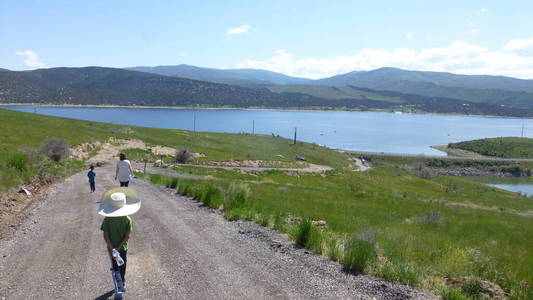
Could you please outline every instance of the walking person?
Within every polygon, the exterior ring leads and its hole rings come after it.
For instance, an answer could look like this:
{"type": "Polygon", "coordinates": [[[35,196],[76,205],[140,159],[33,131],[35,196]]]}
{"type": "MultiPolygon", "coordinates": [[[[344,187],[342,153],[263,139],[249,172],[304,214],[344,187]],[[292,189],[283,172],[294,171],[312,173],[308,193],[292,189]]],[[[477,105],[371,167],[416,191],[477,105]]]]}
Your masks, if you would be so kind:
{"type": "Polygon", "coordinates": [[[95,181],[96,173],[94,171],[94,165],[90,165],[90,170],[87,174],[87,175],[89,179],[90,191],[91,193],[95,192],[95,181]]]}
{"type": "Polygon", "coordinates": [[[116,274],[120,274],[120,278],[115,279],[120,282],[119,287],[122,292],[126,292],[126,280],[127,252],[129,248],[128,242],[130,237],[130,234],[133,229],[133,219],[129,216],[135,213],[140,209],[141,202],[136,192],[129,188],[122,187],[109,190],[105,192],[98,213],[105,217],[100,228],[103,232],[104,238],[110,257],[113,257],[112,262],[112,267],[116,274]],[[118,252],[119,256],[113,254],[118,252]]]}
{"type": "Polygon", "coordinates": [[[133,177],[133,172],[130,161],[126,159],[126,155],[124,153],[120,153],[119,158],[121,159],[117,162],[115,180],[118,178],[121,187],[128,187],[129,183],[131,177],[133,177]]]}

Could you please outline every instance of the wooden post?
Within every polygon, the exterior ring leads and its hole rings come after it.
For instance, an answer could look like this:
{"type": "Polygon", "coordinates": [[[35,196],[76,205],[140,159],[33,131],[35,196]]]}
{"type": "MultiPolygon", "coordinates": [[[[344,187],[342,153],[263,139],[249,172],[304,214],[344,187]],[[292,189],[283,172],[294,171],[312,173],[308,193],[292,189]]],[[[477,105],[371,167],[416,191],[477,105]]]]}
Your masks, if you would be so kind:
{"type": "Polygon", "coordinates": [[[253,120],[252,134],[255,134],[255,120],[253,120]]]}
{"type": "Polygon", "coordinates": [[[196,132],[196,114],[194,113],[193,127],[193,131],[196,132]]]}
{"type": "Polygon", "coordinates": [[[297,127],[295,127],[294,136],[294,140],[293,144],[296,145],[297,133],[297,127]]]}

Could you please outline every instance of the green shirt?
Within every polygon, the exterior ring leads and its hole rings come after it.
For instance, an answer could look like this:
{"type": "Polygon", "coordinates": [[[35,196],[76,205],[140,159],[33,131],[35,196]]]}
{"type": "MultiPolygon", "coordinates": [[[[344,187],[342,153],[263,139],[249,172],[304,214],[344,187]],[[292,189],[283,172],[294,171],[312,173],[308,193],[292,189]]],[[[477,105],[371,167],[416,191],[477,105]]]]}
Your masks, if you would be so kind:
{"type": "MultiPolygon", "coordinates": [[[[132,219],[128,216],[123,216],[121,217],[105,217],[102,223],[101,228],[102,231],[109,233],[110,240],[113,247],[118,247],[122,241],[125,235],[133,230],[133,224],[132,219]]],[[[123,246],[123,248],[118,250],[128,250],[128,241],[123,246]]]]}

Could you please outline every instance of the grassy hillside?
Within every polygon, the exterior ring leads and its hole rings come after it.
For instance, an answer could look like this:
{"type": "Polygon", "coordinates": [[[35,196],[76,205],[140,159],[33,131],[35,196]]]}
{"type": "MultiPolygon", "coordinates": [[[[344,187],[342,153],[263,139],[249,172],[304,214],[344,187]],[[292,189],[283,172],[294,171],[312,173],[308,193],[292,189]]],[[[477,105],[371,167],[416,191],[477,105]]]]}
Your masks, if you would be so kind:
{"type": "Polygon", "coordinates": [[[449,148],[465,150],[482,154],[482,155],[506,158],[524,158],[533,159],[533,139],[529,138],[509,137],[502,137],[498,138],[491,138],[466,141],[455,143],[450,143],[448,146],[449,148]]]}
{"type": "Polygon", "coordinates": [[[466,179],[440,176],[423,178],[393,166],[374,164],[372,171],[362,173],[339,169],[321,174],[294,175],[273,171],[256,174],[243,174],[233,171],[187,167],[177,168],[180,172],[210,176],[203,180],[185,180],[158,175],[148,176],[153,182],[176,188],[178,193],[194,197],[207,205],[218,207],[223,204],[225,216],[229,219],[244,218],[286,232],[298,243],[341,262],[347,270],[370,273],[391,280],[424,287],[446,296],[444,299],[479,299],[478,290],[469,287],[480,285],[482,280],[496,283],[512,294],[514,299],[529,299],[533,295],[531,270],[533,266],[533,217],[516,214],[533,211],[533,201],[529,198],[492,188],[466,179]],[[313,221],[322,220],[327,223],[326,228],[307,226],[305,220],[313,221]],[[460,295],[455,298],[451,294],[460,295]]]}
{"type": "Polygon", "coordinates": [[[495,104],[521,108],[533,108],[533,81],[499,76],[490,76],[462,75],[447,73],[432,72],[410,71],[392,68],[382,68],[370,71],[360,71],[343,74],[315,81],[316,84],[335,86],[346,86],[350,85],[383,91],[388,91],[432,97],[451,98],[470,102],[495,104]]]}
{"type": "MultiPolygon", "coordinates": [[[[181,167],[178,171],[206,176],[205,180],[188,180],[166,179],[159,175],[151,177],[155,183],[164,183],[213,206],[224,204],[225,214],[229,219],[244,218],[288,232],[298,243],[338,260],[349,270],[366,272],[392,280],[420,286],[445,294],[467,294],[475,296],[476,289],[470,289],[484,280],[499,284],[516,299],[530,299],[532,295],[533,243],[533,217],[522,214],[533,212],[533,200],[514,193],[502,191],[465,179],[440,176],[421,177],[397,167],[406,163],[406,159],[392,159],[383,163],[376,161],[369,172],[354,172],[344,168],[351,163],[348,157],[328,149],[304,143],[292,145],[289,140],[267,136],[208,133],[195,133],[179,130],[145,128],[98,123],[30,114],[0,109],[0,184],[0,194],[8,188],[29,180],[35,175],[27,162],[21,170],[9,162],[14,155],[28,155],[28,151],[37,147],[48,137],[65,137],[71,145],[89,141],[105,140],[110,137],[139,139],[153,145],[188,148],[206,155],[205,160],[250,159],[277,159],[277,153],[286,157],[305,156],[309,162],[333,166],[335,170],[320,174],[299,174],[274,171],[255,174],[242,174],[234,171],[181,167]],[[298,219],[325,220],[328,226],[322,230],[298,219]],[[454,285],[445,278],[457,280],[461,285],[454,285]],[[465,280],[473,275],[477,280],[465,280]]],[[[68,162],[50,163],[51,170],[68,162]]],[[[80,168],[82,164],[76,164],[70,170],[80,168]]]]}
{"type": "Polygon", "coordinates": [[[360,89],[350,86],[339,87],[316,85],[276,85],[274,86],[269,86],[268,89],[277,93],[299,93],[311,95],[319,98],[330,99],[369,99],[379,101],[394,103],[403,103],[404,101],[398,97],[394,97],[384,96],[378,93],[360,89]]]}
{"type": "MultiPolygon", "coordinates": [[[[9,188],[28,181],[36,174],[37,170],[30,166],[31,151],[39,147],[46,138],[55,137],[65,138],[71,146],[86,142],[99,141],[104,141],[111,137],[126,139],[139,139],[153,145],[188,148],[196,152],[200,152],[206,155],[205,160],[255,159],[280,160],[275,156],[280,154],[288,159],[298,156],[302,156],[312,163],[340,166],[344,163],[340,154],[328,150],[322,147],[300,142],[293,146],[291,141],[281,138],[274,138],[270,136],[211,133],[196,133],[180,130],[146,128],[115,125],[32,114],[0,109],[0,168],[0,194],[9,188]],[[15,159],[26,161],[24,166],[17,168],[13,166],[15,159]]],[[[50,169],[62,163],[55,164],[51,162],[50,169]]]]}

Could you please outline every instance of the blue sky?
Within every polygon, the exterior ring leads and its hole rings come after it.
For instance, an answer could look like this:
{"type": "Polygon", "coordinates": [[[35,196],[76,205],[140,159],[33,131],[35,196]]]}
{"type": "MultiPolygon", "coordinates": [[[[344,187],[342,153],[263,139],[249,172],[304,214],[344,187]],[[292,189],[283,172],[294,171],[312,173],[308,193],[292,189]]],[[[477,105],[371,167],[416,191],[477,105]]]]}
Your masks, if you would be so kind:
{"type": "Polygon", "coordinates": [[[470,74],[493,74],[533,79],[533,1],[335,1],[261,1],[117,1],[33,1],[1,0],[0,5],[0,67],[15,70],[65,66],[79,67],[92,65],[114,67],[123,67],[143,65],[171,65],[184,63],[199,66],[221,68],[247,67],[268,69],[291,75],[318,78],[356,70],[367,70],[384,66],[423,70],[442,71],[470,74]]]}

